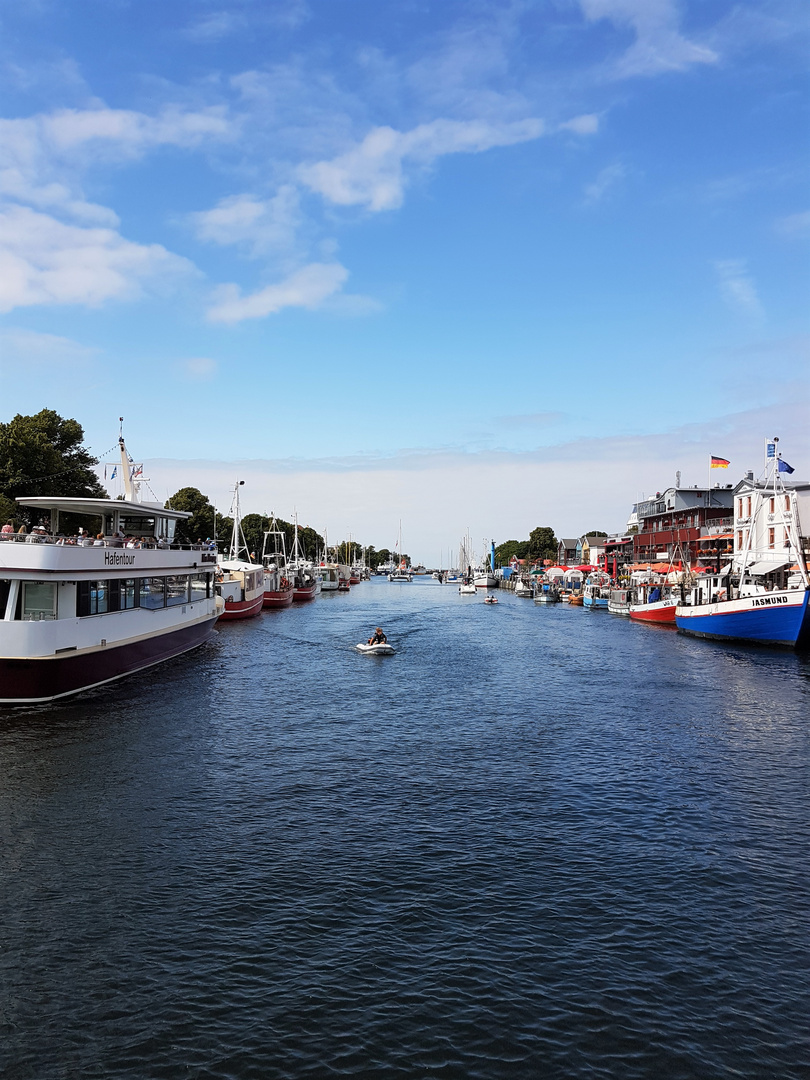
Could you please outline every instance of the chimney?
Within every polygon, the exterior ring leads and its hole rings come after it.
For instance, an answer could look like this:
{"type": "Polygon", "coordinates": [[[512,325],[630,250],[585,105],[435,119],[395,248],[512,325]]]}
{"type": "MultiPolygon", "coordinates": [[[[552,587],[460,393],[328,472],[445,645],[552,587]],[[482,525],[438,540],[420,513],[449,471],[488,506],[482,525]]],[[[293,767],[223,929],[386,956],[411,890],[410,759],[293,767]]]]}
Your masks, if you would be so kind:
{"type": "Polygon", "coordinates": [[[679,489],[681,484],[681,474],[680,470],[676,470],[676,481],[675,485],[676,489],[679,489]]]}

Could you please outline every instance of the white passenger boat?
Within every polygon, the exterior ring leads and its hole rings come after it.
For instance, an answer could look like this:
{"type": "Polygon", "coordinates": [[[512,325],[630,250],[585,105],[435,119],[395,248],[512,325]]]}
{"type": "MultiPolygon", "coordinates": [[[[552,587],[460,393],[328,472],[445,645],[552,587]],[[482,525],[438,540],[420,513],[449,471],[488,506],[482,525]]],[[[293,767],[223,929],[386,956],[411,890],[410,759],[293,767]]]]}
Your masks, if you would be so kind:
{"type": "Polygon", "coordinates": [[[49,520],[50,532],[27,536],[14,534],[0,541],[0,703],[49,702],[134,673],[191,650],[207,640],[224,605],[214,591],[216,552],[207,545],[175,543],[175,524],[192,515],[140,500],[140,487],[122,437],[119,441],[125,499],[21,497],[16,501],[49,520]],[[93,542],[76,537],[75,515],[95,518],[101,537],[93,542]]]}

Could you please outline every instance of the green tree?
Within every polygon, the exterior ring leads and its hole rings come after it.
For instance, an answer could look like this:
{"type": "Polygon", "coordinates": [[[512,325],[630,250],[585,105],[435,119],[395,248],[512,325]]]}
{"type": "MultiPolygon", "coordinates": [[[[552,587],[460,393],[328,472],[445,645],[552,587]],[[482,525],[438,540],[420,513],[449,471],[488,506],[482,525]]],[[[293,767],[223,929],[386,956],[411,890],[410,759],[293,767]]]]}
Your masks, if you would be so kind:
{"type": "Polygon", "coordinates": [[[598,530],[592,530],[585,533],[584,535],[591,536],[595,536],[604,537],[608,536],[608,533],[598,530]]]}
{"type": "Polygon", "coordinates": [[[495,550],[495,558],[496,568],[499,567],[507,566],[512,558],[525,559],[528,553],[529,543],[528,541],[509,540],[497,546],[495,550]]]}
{"type": "Polygon", "coordinates": [[[528,557],[533,560],[542,559],[556,560],[557,554],[557,541],[553,529],[549,527],[537,527],[529,534],[528,557]]]}
{"type": "Polygon", "coordinates": [[[223,534],[225,519],[215,511],[207,496],[194,487],[186,487],[173,494],[167,504],[170,508],[191,513],[192,517],[184,521],[178,522],[177,529],[178,538],[190,543],[200,539],[213,538],[216,534],[220,539],[223,534]]]}
{"type": "Polygon", "coordinates": [[[54,410],[44,409],[33,415],[16,414],[8,423],[0,423],[0,514],[5,509],[4,519],[9,516],[9,504],[13,509],[13,517],[27,524],[39,513],[14,503],[17,497],[51,496],[105,498],[109,496],[91,468],[98,462],[84,445],[84,430],[77,420],[60,417],[54,410]]]}

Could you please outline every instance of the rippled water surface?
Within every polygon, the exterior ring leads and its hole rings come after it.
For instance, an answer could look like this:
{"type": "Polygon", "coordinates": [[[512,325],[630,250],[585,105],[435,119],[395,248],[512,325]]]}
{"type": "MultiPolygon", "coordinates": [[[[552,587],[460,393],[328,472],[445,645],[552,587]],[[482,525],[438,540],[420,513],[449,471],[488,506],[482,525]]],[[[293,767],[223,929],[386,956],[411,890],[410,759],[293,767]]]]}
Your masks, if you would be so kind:
{"type": "Polygon", "coordinates": [[[806,1077],[810,1074],[810,798],[810,661],[794,654],[713,644],[566,605],[546,608],[504,593],[495,608],[426,579],[402,586],[377,579],[343,594],[220,628],[213,643],[179,661],[56,707],[0,712],[0,1074],[8,1080],[67,1078],[264,1078],[289,1077],[555,1078],[806,1077]],[[391,658],[365,657],[352,650],[379,622],[399,651],[391,658]]]}

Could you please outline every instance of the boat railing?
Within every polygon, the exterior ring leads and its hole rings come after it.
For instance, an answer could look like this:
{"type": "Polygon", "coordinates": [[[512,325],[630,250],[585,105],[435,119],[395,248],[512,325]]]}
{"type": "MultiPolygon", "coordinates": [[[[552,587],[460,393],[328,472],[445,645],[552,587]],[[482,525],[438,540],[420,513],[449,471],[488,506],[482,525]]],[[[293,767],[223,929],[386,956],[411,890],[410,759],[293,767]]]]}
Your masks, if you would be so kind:
{"type": "Polygon", "coordinates": [[[201,543],[173,542],[156,538],[140,538],[136,540],[107,537],[103,539],[88,539],[72,536],[33,533],[12,533],[0,535],[0,543],[20,543],[77,547],[99,547],[125,549],[184,550],[210,552],[215,556],[217,551],[216,545],[212,542],[201,543]]]}

